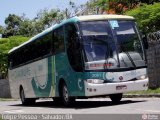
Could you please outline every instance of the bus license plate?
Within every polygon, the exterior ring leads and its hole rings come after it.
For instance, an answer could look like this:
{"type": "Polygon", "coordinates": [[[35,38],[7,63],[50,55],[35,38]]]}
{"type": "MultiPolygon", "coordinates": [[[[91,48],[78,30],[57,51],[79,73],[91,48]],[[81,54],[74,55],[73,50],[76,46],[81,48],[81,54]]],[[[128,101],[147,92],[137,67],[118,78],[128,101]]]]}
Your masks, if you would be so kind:
{"type": "Polygon", "coordinates": [[[123,90],[127,89],[127,86],[125,85],[119,85],[121,86],[116,86],[116,90],[123,90]]]}

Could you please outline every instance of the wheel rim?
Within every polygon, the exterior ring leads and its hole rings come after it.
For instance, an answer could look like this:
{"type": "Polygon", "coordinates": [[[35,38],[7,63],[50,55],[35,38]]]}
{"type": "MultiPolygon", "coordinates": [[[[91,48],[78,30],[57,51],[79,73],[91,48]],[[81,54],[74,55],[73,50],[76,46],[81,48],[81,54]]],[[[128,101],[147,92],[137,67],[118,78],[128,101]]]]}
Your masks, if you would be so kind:
{"type": "Polygon", "coordinates": [[[68,102],[69,97],[67,87],[65,85],[63,88],[63,97],[65,102],[68,102]]]}
{"type": "Polygon", "coordinates": [[[21,101],[24,102],[25,100],[24,90],[22,88],[21,93],[21,101]]]}

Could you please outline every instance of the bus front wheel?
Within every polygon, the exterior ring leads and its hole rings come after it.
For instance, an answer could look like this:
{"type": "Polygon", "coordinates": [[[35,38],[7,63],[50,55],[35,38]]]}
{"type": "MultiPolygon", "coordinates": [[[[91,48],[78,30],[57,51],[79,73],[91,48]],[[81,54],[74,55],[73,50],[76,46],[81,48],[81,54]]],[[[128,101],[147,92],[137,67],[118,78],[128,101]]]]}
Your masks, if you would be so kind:
{"type": "Polygon", "coordinates": [[[69,93],[67,87],[65,83],[63,83],[61,90],[61,95],[63,103],[65,106],[71,106],[72,104],[75,100],[75,98],[69,96],[69,93]]]}
{"type": "Polygon", "coordinates": [[[23,105],[31,105],[35,104],[35,99],[33,98],[26,98],[25,95],[24,90],[21,86],[20,91],[20,98],[23,105]]]}
{"type": "Polygon", "coordinates": [[[109,95],[109,96],[113,103],[119,103],[121,101],[123,94],[121,93],[117,94],[113,94],[109,95]]]}

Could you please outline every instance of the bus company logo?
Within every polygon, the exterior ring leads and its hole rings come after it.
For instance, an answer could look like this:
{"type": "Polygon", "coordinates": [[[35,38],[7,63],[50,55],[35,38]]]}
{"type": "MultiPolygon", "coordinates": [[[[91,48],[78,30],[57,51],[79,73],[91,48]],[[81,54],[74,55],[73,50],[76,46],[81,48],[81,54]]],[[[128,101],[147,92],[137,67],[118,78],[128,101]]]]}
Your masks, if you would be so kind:
{"type": "Polygon", "coordinates": [[[37,87],[37,88],[40,87],[41,89],[45,89],[47,85],[47,81],[46,80],[45,82],[46,78],[43,83],[41,81],[43,80],[39,80],[37,76],[32,78],[35,80],[37,87]]]}
{"type": "Polygon", "coordinates": [[[79,77],[78,82],[78,86],[81,91],[83,89],[82,82],[82,81],[79,77]]]}
{"type": "MultiPolygon", "coordinates": [[[[43,65],[38,64],[35,68],[34,72],[33,70],[34,76],[32,79],[35,80],[35,81],[37,88],[45,89],[47,85],[47,81],[48,77],[47,79],[48,76],[44,76],[44,75],[40,77],[40,76],[37,75],[40,74],[44,74],[43,71],[44,73],[43,66],[43,65]]],[[[44,70],[47,71],[47,68],[44,70]]],[[[46,73],[47,73],[47,72],[46,71],[46,73]]]]}
{"type": "Polygon", "coordinates": [[[52,66],[51,62],[52,64],[51,60],[53,59],[49,58],[47,60],[43,61],[43,66],[39,65],[41,63],[37,64],[37,65],[34,70],[33,73],[33,77],[31,81],[32,87],[36,96],[38,97],[39,96],[44,96],[48,97],[50,93],[52,82],[52,74],[48,74],[48,73],[52,73],[52,66]],[[47,75],[42,75],[45,74],[47,75]],[[45,66],[47,67],[44,67],[45,66]]]}
{"type": "Polygon", "coordinates": [[[106,79],[110,81],[113,81],[114,79],[114,73],[113,73],[109,72],[111,73],[106,73],[106,79]]]}

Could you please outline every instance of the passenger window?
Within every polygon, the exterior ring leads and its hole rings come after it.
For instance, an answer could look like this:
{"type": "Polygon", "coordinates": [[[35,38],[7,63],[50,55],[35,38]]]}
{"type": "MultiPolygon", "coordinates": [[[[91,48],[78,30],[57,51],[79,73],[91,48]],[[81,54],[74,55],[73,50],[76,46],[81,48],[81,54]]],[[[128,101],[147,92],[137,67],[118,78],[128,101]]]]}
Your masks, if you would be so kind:
{"type": "Polygon", "coordinates": [[[67,52],[69,61],[73,69],[78,72],[78,71],[82,71],[83,66],[82,65],[82,61],[81,52],[79,48],[78,41],[78,37],[76,31],[77,33],[77,30],[75,26],[73,25],[75,24],[69,24],[65,26],[65,32],[67,44],[67,52]]]}
{"type": "Polygon", "coordinates": [[[55,54],[56,53],[64,52],[65,47],[64,46],[64,36],[63,27],[60,28],[54,31],[53,36],[54,50],[55,54]]]}

